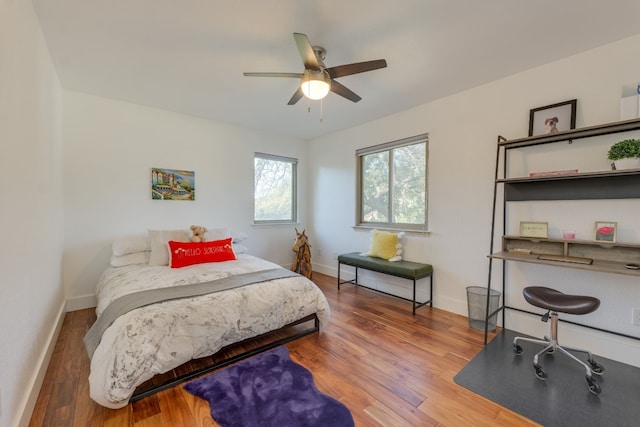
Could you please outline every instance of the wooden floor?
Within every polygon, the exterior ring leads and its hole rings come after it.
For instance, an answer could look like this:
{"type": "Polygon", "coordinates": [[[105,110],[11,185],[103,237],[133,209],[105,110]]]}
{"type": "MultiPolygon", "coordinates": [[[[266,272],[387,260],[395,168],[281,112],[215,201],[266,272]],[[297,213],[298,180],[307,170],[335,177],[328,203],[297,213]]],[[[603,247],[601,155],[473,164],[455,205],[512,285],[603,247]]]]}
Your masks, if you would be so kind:
{"type": "MultiPolygon", "coordinates": [[[[483,333],[469,327],[466,317],[425,306],[412,315],[410,302],[346,284],[338,292],[335,278],[314,272],[313,279],[326,295],[332,310],[331,322],[322,331],[287,344],[293,360],[307,367],[312,373],[319,389],[344,403],[351,411],[357,426],[479,426],[512,425],[532,426],[536,424],[455,384],[452,378],[483,348],[483,333]]],[[[105,409],[90,400],[88,386],[89,361],[81,339],[95,319],[94,309],[68,312],[29,426],[134,426],[139,427],[218,426],[210,417],[208,403],[193,396],[177,386],[145,398],[118,410],[105,409]]]]}

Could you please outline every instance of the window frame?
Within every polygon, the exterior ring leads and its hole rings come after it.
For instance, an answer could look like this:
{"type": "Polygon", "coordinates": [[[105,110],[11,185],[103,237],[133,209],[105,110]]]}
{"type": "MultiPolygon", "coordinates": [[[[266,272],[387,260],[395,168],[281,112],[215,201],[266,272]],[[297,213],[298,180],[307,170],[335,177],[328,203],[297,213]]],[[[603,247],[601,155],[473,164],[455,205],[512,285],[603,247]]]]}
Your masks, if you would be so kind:
{"type": "Polygon", "coordinates": [[[355,228],[373,228],[406,231],[421,232],[427,232],[428,228],[428,204],[429,146],[428,132],[414,136],[359,149],[356,150],[356,215],[355,228]],[[393,157],[391,153],[392,150],[420,143],[425,143],[425,168],[424,197],[425,202],[424,211],[424,224],[395,223],[391,222],[391,216],[387,222],[374,222],[364,221],[363,214],[363,193],[364,175],[363,165],[364,157],[368,155],[384,152],[389,153],[389,190],[388,201],[389,213],[391,213],[393,198],[393,157]]]}
{"type": "Polygon", "coordinates": [[[254,225],[285,224],[297,224],[298,218],[298,159],[290,157],[259,152],[255,152],[253,157],[254,161],[253,166],[254,175],[253,184],[253,221],[254,225]],[[258,158],[266,160],[276,161],[290,164],[292,168],[291,199],[291,219],[267,220],[260,220],[256,219],[256,173],[255,162],[258,158]]]}

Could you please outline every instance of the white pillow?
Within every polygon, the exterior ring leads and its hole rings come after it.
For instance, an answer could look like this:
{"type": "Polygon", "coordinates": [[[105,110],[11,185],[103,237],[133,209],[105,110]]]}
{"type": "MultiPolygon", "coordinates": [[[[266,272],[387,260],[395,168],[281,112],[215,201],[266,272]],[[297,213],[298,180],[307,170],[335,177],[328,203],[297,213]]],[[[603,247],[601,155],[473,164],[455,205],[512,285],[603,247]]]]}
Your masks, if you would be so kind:
{"type": "Polygon", "coordinates": [[[234,243],[238,243],[243,241],[247,239],[248,237],[246,233],[242,232],[231,232],[232,242],[234,243]]]}
{"type": "Polygon", "coordinates": [[[233,243],[232,244],[232,249],[235,254],[240,254],[247,253],[249,249],[246,247],[245,246],[233,243]]]}
{"type": "Polygon", "coordinates": [[[143,264],[148,264],[150,256],[150,251],[144,251],[140,252],[131,253],[119,256],[113,255],[112,254],[110,264],[114,267],[121,267],[130,265],[143,264]]]}
{"type": "Polygon", "coordinates": [[[206,241],[210,241],[221,240],[231,237],[231,234],[228,228],[224,227],[208,228],[207,226],[207,230],[204,236],[206,241]]]}
{"type": "Polygon", "coordinates": [[[112,245],[112,254],[115,256],[120,256],[132,253],[141,252],[150,250],[150,244],[148,236],[140,235],[138,236],[127,236],[119,238],[114,241],[112,245]]]}
{"type": "Polygon", "coordinates": [[[151,245],[151,251],[149,261],[149,265],[169,265],[169,260],[168,241],[170,240],[182,242],[186,242],[190,241],[190,234],[185,230],[149,230],[149,237],[151,245]]]}

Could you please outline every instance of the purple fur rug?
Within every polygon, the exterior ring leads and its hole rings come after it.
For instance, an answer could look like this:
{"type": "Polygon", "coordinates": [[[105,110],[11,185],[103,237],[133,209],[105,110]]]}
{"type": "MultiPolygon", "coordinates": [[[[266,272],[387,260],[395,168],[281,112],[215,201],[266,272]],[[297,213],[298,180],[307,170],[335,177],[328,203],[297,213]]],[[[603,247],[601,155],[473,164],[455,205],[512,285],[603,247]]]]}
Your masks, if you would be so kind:
{"type": "Polygon", "coordinates": [[[286,346],[280,346],[189,383],[184,386],[187,391],[209,402],[212,418],[223,427],[241,426],[246,427],[262,426],[293,427],[327,427],[354,427],[354,421],[348,408],[335,399],[320,392],[315,386],[311,372],[304,367],[292,361],[286,346]]]}

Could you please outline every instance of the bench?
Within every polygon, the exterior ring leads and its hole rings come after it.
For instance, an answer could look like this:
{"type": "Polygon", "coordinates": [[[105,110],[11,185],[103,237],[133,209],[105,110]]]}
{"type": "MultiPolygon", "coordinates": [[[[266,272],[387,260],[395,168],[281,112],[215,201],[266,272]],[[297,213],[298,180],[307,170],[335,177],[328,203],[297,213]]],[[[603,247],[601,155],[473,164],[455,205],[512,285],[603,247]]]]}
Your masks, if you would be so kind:
{"type": "Polygon", "coordinates": [[[358,270],[359,268],[406,279],[413,281],[413,314],[415,315],[416,309],[428,304],[432,307],[433,291],[433,267],[429,264],[425,264],[408,261],[391,262],[384,259],[360,255],[358,252],[345,253],[338,256],[338,290],[342,284],[349,283],[389,295],[404,299],[404,298],[362,285],[358,283],[358,270]],[[430,280],[430,296],[428,301],[420,302],[416,302],[416,281],[428,277],[430,280]],[[351,280],[340,281],[340,272],[342,264],[355,267],[355,278],[351,280]]]}

